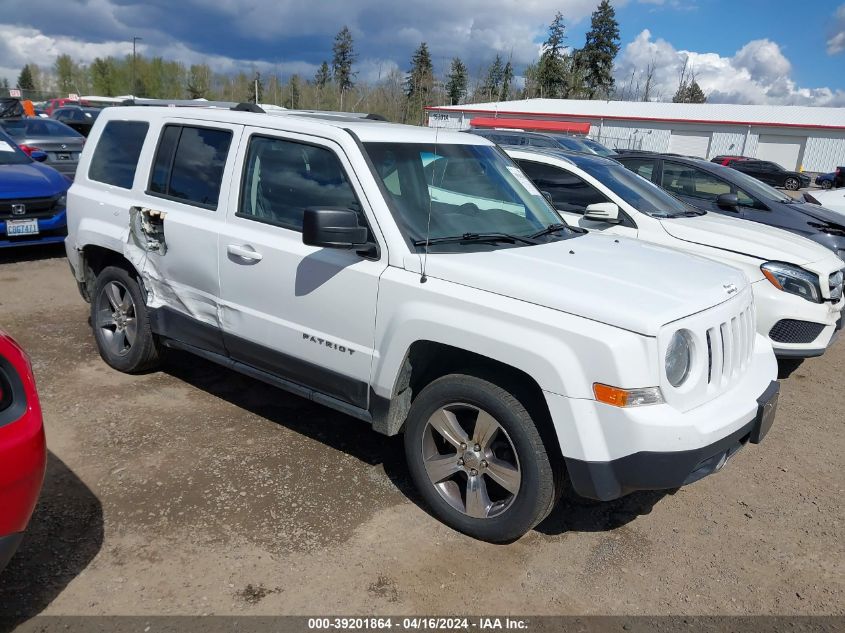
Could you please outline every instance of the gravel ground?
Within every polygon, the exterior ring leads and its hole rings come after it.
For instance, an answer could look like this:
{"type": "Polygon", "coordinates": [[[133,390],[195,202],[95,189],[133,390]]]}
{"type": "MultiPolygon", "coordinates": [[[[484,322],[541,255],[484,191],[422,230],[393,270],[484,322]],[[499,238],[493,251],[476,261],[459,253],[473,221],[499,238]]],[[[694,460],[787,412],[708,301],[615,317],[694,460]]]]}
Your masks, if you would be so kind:
{"type": "Polygon", "coordinates": [[[164,371],[131,377],[111,370],[99,359],[87,323],[87,314],[59,248],[0,254],[0,325],[18,339],[32,356],[43,404],[50,456],[44,491],[22,548],[0,578],[0,613],[24,619],[37,614],[676,614],[845,614],[843,455],[845,451],[845,343],[795,369],[782,383],[779,419],[762,445],[743,450],[723,472],[675,492],[638,494],[608,504],[566,499],[539,528],[508,547],[479,543],[447,529],[428,514],[413,490],[403,462],[401,440],[377,435],[360,422],[187,355],[172,354],[164,371]]]}

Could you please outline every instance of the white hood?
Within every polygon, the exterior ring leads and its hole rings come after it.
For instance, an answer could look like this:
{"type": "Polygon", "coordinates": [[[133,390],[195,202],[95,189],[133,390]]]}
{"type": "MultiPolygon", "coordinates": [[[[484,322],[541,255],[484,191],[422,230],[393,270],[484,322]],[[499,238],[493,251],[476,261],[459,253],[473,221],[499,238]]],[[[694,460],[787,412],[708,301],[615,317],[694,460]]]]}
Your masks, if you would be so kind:
{"type": "Polygon", "coordinates": [[[738,218],[728,217],[715,213],[708,213],[702,216],[665,219],[659,220],[665,230],[675,238],[694,243],[748,255],[767,261],[773,260],[802,265],[828,258],[832,252],[822,246],[808,239],[782,229],[738,218]]]}
{"type": "Polygon", "coordinates": [[[655,336],[663,325],[723,303],[748,286],[749,282],[740,270],[714,261],[626,238],[591,234],[541,245],[498,249],[491,251],[471,253],[429,253],[426,274],[432,277],[547,307],[646,335],[655,336]]]}

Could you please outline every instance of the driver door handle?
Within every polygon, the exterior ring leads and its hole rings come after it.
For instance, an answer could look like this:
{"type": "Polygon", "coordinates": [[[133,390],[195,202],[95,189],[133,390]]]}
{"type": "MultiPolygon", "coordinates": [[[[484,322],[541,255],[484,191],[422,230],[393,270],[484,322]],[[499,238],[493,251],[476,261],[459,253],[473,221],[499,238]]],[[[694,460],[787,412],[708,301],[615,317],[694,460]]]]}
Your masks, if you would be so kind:
{"type": "Polygon", "coordinates": [[[227,251],[229,254],[248,262],[256,263],[262,260],[263,255],[250,246],[248,245],[244,245],[228,244],[227,251]]]}

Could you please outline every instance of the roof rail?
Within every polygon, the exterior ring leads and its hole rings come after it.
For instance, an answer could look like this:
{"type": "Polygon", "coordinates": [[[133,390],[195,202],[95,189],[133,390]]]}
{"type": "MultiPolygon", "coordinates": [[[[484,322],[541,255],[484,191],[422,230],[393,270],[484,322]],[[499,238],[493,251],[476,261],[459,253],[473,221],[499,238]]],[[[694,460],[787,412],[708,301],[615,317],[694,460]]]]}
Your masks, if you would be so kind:
{"type": "Polygon", "coordinates": [[[265,113],[265,110],[256,104],[247,102],[241,102],[229,108],[234,111],[240,111],[258,113],[265,113]]]}

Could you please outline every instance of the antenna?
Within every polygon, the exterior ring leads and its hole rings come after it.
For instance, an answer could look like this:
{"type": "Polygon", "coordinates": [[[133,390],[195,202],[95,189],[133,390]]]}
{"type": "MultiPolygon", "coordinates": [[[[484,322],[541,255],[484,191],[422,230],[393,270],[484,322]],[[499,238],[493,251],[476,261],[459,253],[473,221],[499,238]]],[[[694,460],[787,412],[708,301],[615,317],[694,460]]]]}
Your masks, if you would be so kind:
{"type": "MultiPolygon", "coordinates": [[[[429,204],[427,224],[426,235],[424,249],[424,255],[420,280],[420,283],[426,283],[427,279],[426,273],[427,259],[429,250],[430,230],[432,207],[432,200],[431,193],[429,190],[428,194],[429,200],[429,204]]],[[[440,127],[435,127],[435,131],[434,154],[435,158],[432,164],[432,179],[431,186],[434,186],[434,181],[436,170],[437,151],[439,132],[440,127]]]]}

